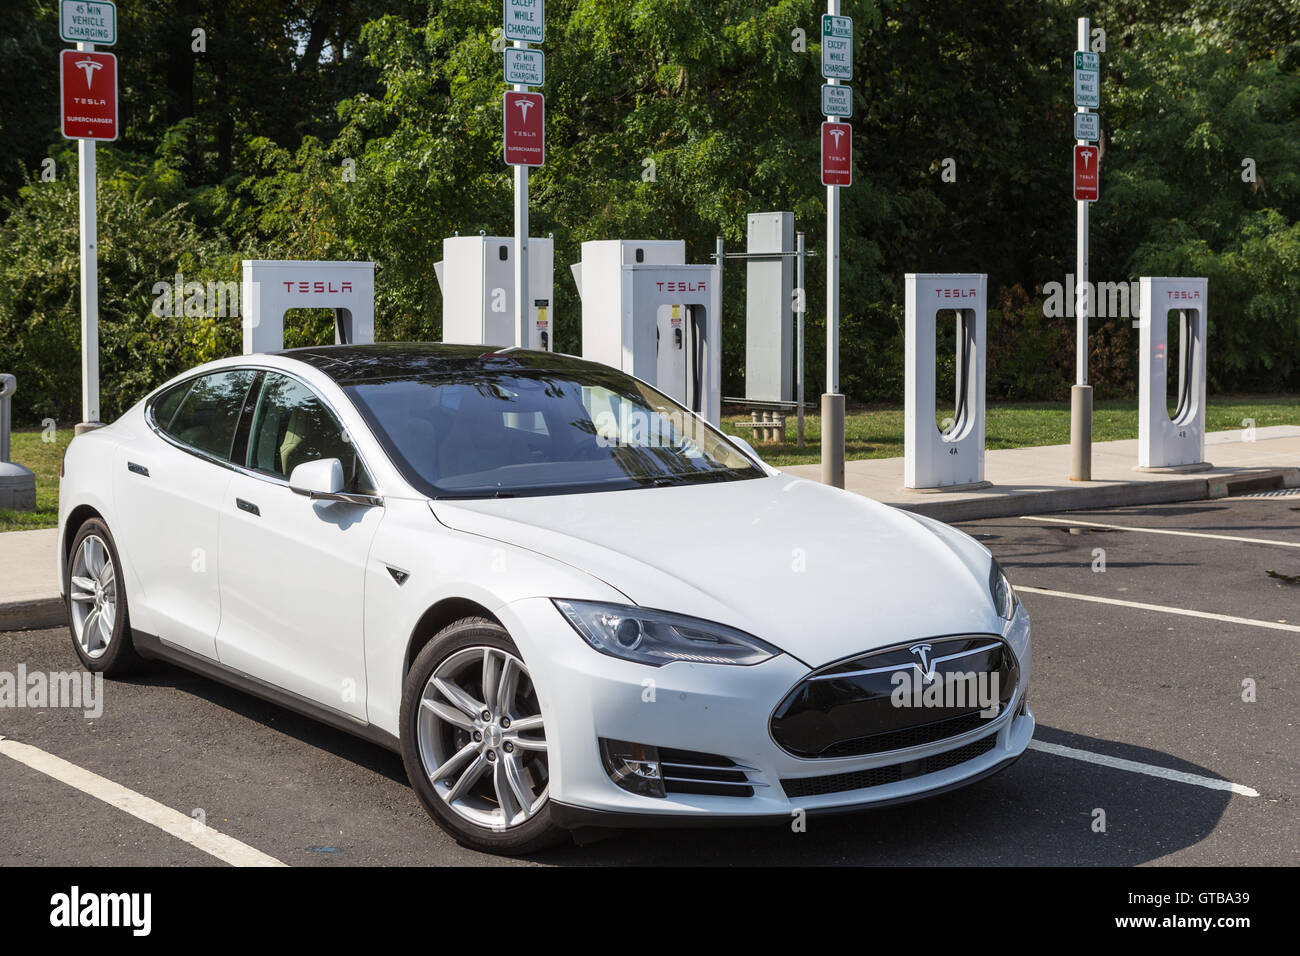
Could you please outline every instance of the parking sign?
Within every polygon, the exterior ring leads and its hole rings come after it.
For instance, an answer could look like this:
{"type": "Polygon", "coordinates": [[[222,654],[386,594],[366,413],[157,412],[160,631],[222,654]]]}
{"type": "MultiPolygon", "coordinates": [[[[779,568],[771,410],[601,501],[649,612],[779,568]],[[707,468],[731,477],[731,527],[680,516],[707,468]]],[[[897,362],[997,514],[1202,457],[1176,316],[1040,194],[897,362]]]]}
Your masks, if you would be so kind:
{"type": "Polygon", "coordinates": [[[68,42],[82,42],[100,45],[114,45],[117,38],[115,4],[106,0],[60,0],[59,12],[60,38],[68,42]]]}
{"type": "Polygon", "coordinates": [[[1075,56],[1074,81],[1074,106],[1094,109],[1100,108],[1100,56],[1095,53],[1076,51],[1075,56]]]}
{"type": "Polygon", "coordinates": [[[824,15],[822,19],[822,76],[828,79],[852,80],[852,47],[853,29],[851,17],[824,15]]]}
{"type": "Polygon", "coordinates": [[[1094,113],[1076,112],[1074,116],[1074,139],[1089,142],[1097,142],[1099,138],[1099,114],[1094,113]]]}
{"type": "Polygon", "coordinates": [[[544,42],[544,0],[503,0],[504,34],[506,39],[540,44],[544,42]]]}
{"type": "Polygon", "coordinates": [[[525,49],[510,47],[504,51],[504,70],[505,80],[507,84],[537,87],[544,85],[545,71],[545,55],[541,50],[525,49]]]}
{"type": "Polygon", "coordinates": [[[842,117],[846,118],[852,116],[852,88],[844,85],[824,85],[821,87],[822,93],[822,113],[828,117],[842,117]]]}

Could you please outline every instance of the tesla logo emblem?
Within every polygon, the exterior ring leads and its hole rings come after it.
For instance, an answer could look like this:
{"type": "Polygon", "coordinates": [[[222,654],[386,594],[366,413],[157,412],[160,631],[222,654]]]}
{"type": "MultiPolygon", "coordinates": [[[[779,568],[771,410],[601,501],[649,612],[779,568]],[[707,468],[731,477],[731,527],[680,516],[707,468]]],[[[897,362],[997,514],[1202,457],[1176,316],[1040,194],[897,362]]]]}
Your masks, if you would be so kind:
{"type": "Polygon", "coordinates": [[[102,68],[102,64],[94,60],[84,59],[76,62],[75,66],[85,72],[87,83],[87,88],[91,89],[94,73],[102,68]]]}
{"type": "Polygon", "coordinates": [[[534,105],[530,100],[524,99],[516,100],[516,105],[521,109],[521,122],[526,122],[527,112],[534,105]]]}
{"type": "Polygon", "coordinates": [[[909,647],[909,651],[918,658],[919,663],[915,665],[922,675],[926,682],[934,681],[935,675],[935,662],[931,656],[932,646],[928,644],[919,644],[909,647]]]}
{"type": "Polygon", "coordinates": [[[837,148],[839,146],[840,140],[844,134],[844,129],[833,128],[827,131],[834,139],[837,148]]]}
{"type": "Polygon", "coordinates": [[[1089,167],[1090,161],[1095,151],[1086,149],[1079,152],[1086,170],[1089,167]]]}

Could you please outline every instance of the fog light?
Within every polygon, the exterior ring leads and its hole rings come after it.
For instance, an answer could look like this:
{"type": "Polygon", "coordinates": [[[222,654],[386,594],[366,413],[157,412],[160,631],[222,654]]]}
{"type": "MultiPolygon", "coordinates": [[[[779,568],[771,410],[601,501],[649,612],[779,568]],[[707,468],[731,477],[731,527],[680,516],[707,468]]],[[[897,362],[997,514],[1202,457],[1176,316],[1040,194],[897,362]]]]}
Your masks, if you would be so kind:
{"type": "Polygon", "coordinates": [[[600,749],[603,765],[611,780],[621,788],[639,795],[663,798],[665,794],[660,768],[658,751],[656,747],[629,742],[600,738],[600,749]]]}

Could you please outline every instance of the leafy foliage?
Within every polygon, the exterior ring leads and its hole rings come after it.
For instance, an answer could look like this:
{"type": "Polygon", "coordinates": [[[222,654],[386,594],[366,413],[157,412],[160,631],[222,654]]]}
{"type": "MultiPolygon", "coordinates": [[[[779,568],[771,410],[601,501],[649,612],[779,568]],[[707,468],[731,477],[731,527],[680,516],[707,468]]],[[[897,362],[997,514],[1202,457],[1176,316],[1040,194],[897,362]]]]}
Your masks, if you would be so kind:
{"type": "MultiPolygon", "coordinates": [[[[106,416],[183,365],[239,348],[237,319],[161,319],[150,314],[153,285],[183,270],[187,279],[237,279],[239,258],[374,259],[379,336],[396,339],[439,338],[442,304],[433,269],[446,235],[511,232],[510,171],[500,162],[501,52],[493,47],[499,1],[150,0],[119,5],[125,136],[100,150],[102,367],[106,416]],[[206,28],[207,50],[192,52],[192,30],[206,28]]],[[[845,0],[855,24],[855,186],[842,192],[841,386],[854,400],[898,402],[902,391],[902,275],[914,271],[984,271],[991,277],[989,384],[992,397],[1059,401],[1073,379],[1073,320],[1044,317],[1041,287],[1074,271],[1074,204],[1069,194],[1070,58],[1078,10],[1060,0],[845,0]],[[956,183],[941,178],[946,158],[955,162],[956,183]]],[[[551,0],[547,5],[548,164],[531,175],[532,233],[556,235],[556,345],[579,352],[579,302],[567,270],[585,240],[616,237],[685,238],[690,261],[706,261],[720,235],[731,250],[743,246],[747,212],[790,209],[821,256],[826,195],[818,180],[819,14],[817,0],[551,0]]],[[[1209,275],[1212,390],[1275,391],[1300,388],[1300,23],[1293,0],[1100,0],[1092,23],[1105,29],[1103,199],[1093,208],[1092,279],[1122,281],[1144,274],[1209,275]],[[1254,159],[1255,182],[1243,181],[1243,159],[1254,159]]],[[[8,201],[0,234],[0,365],[22,375],[19,416],[76,417],[78,370],[75,162],[53,126],[54,71],[38,67],[58,46],[48,1],[23,0],[15,20],[15,59],[0,62],[14,86],[36,77],[32,101],[0,103],[0,127],[17,145],[0,170],[0,195],[8,201]],[[42,183],[33,172],[45,155],[58,158],[58,181],[42,183]]],[[[1132,394],[1137,336],[1123,320],[1093,327],[1090,377],[1104,394],[1132,394]]],[[[743,266],[727,266],[724,308],[725,393],[743,389],[743,266]]],[[[816,395],[824,378],[824,258],[811,259],[808,277],[807,382],[816,395]]],[[[318,316],[291,331],[293,342],[329,335],[318,316]]]]}

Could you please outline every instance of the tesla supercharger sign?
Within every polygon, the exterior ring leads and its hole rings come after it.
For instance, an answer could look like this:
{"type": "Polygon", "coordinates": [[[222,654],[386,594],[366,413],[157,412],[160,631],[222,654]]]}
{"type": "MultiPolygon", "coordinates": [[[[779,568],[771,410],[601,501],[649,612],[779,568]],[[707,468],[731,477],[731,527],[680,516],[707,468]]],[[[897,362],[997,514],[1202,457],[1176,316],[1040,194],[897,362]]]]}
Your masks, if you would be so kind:
{"type": "Polygon", "coordinates": [[[112,141],[118,138],[117,80],[117,58],[110,53],[62,50],[60,60],[60,81],[62,108],[62,135],[69,139],[88,139],[112,141]]]}
{"type": "Polygon", "coordinates": [[[852,186],[852,130],[850,124],[837,122],[823,122],[822,127],[821,143],[822,149],[822,183],[826,186],[852,186]]]}
{"type": "Polygon", "coordinates": [[[1097,147],[1089,145],[1076,145],[1074,152],[1074,192],[1076,201],[1096,201],[1099,197],[1099,151],[1097,147]]]}
{"type": "Polygon", "coordinates": [[[505,92],[504,97],[504,160],[507,165],[536,167],[544,164],[545,153],[544,122],[544,95],[539,93],[505,92]]]}

